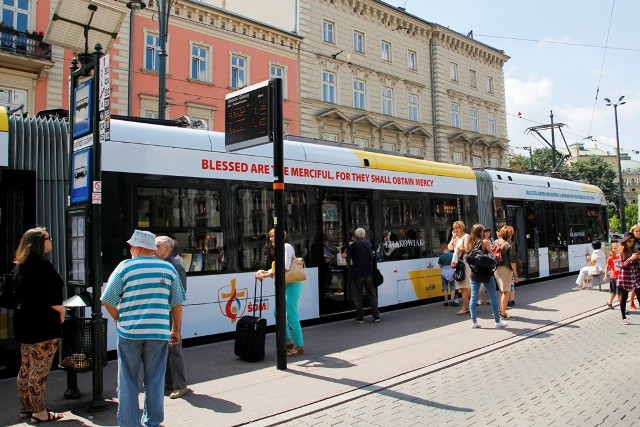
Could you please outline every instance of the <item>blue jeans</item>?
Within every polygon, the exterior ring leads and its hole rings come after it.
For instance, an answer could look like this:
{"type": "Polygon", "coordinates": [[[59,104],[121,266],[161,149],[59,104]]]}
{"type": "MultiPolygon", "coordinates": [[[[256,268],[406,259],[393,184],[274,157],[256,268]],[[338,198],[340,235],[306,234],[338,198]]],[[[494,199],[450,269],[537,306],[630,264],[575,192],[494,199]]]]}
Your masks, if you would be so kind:
{"type": "Polygon", "coordinates": [[[142,419],[142,426],[151,427],[159,426],[164,418],[163,406],[164,394],[164,381],[168,350],[168,340],[136,340],[128,339],[117,336],[118,368],[118,399],[119,403],[117,416],[120,427],[135,427],[139,426],[138,377],[141,362],[143,366],[143,384],[145,392],[144,405],[142,419]]]}
{"type": "Polygon", "coordinates": [[[300,322],[298,310],[298,303],[302,290],[303,282],[297,282],[285,285],[286,311],[287,326],[286,331],[286,341],[291,340],[291,335],[293,335],[293,342],[295,347],[303,347],[304,343],[302,329],[300,322]]]}
{"type": "MultiPolygon", "coordinates": [[[[490,280],[485,285],[490,300],[495,322],[500,322],[500,316],[497,297],[495,277],[491,276],[490,280]]],[[[470,282],[471,284],[471,297],[469,306],[472,322],[477,322],[477,303],[481,282],[475,280],[472,275],[470,282]]]]}

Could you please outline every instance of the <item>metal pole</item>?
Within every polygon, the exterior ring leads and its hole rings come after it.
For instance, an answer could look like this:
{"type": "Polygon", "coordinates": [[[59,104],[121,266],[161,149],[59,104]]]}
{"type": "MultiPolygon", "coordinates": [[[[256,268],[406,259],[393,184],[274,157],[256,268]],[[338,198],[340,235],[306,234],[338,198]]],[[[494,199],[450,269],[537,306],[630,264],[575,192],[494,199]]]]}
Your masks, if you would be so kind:
{"type": "Polygon", "coordinates": [[[552,161],[553,159],[552,171],[555,170],[556,166],[556,153],[555,138],[554,125],[553,118],[554,116],[552,110],[550,111],[551,127],[551,131],[552,151],[552,161]]]}
{"type": "MultiPolygon", "coordinates": [[[[91,206],[92,254],[92,270],[90,274],[92,286],[93,303],[92,308],[92,317],[93,367],[92,371],[93,387],[93,398],[89,410],[98,411],[107,409],[103,393],[103,346],[104,346],[102,333],[103,321],[100,297],[102,286],[101,216],[101,203],[92,202],[91,206]]],[[[93,70],[93,115],[91,119],[93,123],[93,182],[101,181],[101,143],[99,135],[100,118],[98,109],[100,92],[99,82],[100,72],[100,59],[103,55],[101,44],[96,44],[95,48],[93,70]]]]}
{"type": "Polygon", "coordinates": [[[623,181],[621,163],[621,158],[619,136],[618,120],[617,109],[618,104],[613,104],[614,109],[617,150],[618,171],[619,177],[619,198],[620,208],[621,230],[623,233],[626,229],[624,198],[623,181]]]}
{"type": "Polygon", "coordinates": [[[160,50],[159,59],[159,85],[158,108],[158,118],[162,120],[166,119],[166,81],[167,73],[166,66],[167,62],[166,42],[168,34],[168,24],[167,0],[159,0],[158,5],[158,9],[159,15],[158,19],[159,23],[160,50]]]}
{"type": "Polygon", "coordinates": [[[276,296],[276,336],[277,370],[287,370],[286,340],[285,336],[286,320],[285,277],[284,242],[285,238],[284,221],[284,182],[283,135],[282,80],[278,78],[269,81],[268,88],[269,122],[269,135],[274,147],[274,180],[273,184],[274,198],[274,212],[275,258],[276,272],[275,276],[276,296]]]}

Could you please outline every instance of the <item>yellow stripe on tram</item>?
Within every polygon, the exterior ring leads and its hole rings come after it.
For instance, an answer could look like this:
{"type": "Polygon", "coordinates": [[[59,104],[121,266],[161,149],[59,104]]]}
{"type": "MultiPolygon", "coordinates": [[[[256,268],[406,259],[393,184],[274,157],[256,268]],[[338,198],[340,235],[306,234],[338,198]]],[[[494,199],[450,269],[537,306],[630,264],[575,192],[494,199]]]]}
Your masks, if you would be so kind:
{"type": "Polygon", "coordinates": [[[0,132],[8,132],[9,128],[8,120],[8,116],[6,108],[0,106],[0,132]]]}
{"type": "Polygon", "coordinates": [[[384,154],[353,150],[354,154],[359,158],[361,164],[364,164],[364,160],[368,159],[370,163],[369,166],[372,169],[378,169],[441,176],[471,179],[476,180],[475,174],[470,167],[429,161],[405,157],[384,154]],[[370,162],[373,158],[376,162],[370,162]]]}

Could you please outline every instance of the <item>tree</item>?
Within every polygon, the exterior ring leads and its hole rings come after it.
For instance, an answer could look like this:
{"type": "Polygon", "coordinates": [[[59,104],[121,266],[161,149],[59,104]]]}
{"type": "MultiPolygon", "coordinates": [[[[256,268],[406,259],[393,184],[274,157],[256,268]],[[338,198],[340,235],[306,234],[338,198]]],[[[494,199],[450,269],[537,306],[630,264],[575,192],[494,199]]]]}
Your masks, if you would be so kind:
{"type": "MultiPolygon", "coordinates": [[[[537,148],[532,151],[531,157],[534,169],[546,172],[552,172],[556,166],[553,161],[552,148],[537,148]]],[[[560,155],[556,153],[556,164],[560,159],[560,155]]],[[[559,170],[560,173],[565,169],[562,166],[559,170]]]]}
{"type": "Polygon", "coordinates": [[[607,201],[618,204],[619,200],[615,182],[616,178],[616,174],[612,166],[607,164],[600,156],[590,156],[585,160],[578,161],[572,164],[567,168],[566,173],[570,179],[580,181],[585,181],[590,184],[598,186],[604,193],[607,201]]]}
{"type": "Polygon", "coordinates": [[[621,224],[619,219],[615,216],[610,216],[609,223],[609,228],[610,232],[615,233],[620,233],[621,224]]]}
{"type": "Polygon", "coordinates": [[[629,205],[628,204],[625,208],[625,220],[627,228],[628,229],[630,229],[632,225],[636,224],[638,221],[638,206],[637,202],[629,205]]]}
{"type": "Polygon", "coordinates": [[[528,170],[529,168],[529,160],[527,157],[520,155],[512,155],[510,161],[510,168],[514,171],[519,171],[528,170]]]}

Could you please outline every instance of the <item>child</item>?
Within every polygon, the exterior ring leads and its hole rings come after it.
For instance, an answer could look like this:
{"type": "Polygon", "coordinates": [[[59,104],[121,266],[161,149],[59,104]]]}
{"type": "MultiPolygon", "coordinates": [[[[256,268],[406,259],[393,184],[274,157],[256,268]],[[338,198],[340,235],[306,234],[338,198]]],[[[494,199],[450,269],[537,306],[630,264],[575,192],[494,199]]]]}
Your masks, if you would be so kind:
{"type": "MultiPolygon", "coordinates": [[[[612,243],[609,256],[606,261],[606,265],[604,275],[609,277],[610,296],[607,305],[610,309],[613,309],[612,305],[614,298],[617,294],[617,288],[616,284],[619,272],[614,263],[617,256],[618,250],[618,243],[612,243]]],[[[618,300],[621,298],[618,294],[618,300]]]]}
{"type": "Polygon", "coordinates": [[[444,306],[448,306],[459,307],[457,296],[454,300],[455,292],[455,282],[453,278],[455,270],[450,266],[453,258],[453,253],[450,252],[446,244],[441,246],[442,253],[439,258],[438,261],[441,271],[441,276],[442,290],[444,298],[444,306]]]}

